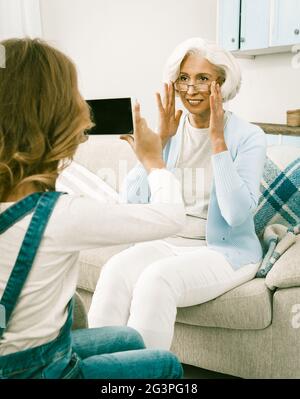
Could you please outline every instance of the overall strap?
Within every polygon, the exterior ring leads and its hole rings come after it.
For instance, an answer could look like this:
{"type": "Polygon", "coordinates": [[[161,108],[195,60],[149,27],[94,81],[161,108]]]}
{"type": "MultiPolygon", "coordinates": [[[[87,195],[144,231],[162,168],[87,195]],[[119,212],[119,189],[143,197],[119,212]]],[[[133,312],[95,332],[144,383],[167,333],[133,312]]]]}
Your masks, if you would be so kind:
{"type": "Polygon", "coordinates": [[[10,227],[32,211],[36,206],[39,199],[43,193],[39,192],[38,193],[34,193],[24,198],[11,206],[0,214],[0,234],[4,233],[10,227]]]}
{"type": "MultiPolygon", "coordinates": [[[[0,329],[0,339],[3,334],[12,313],[17,303],[19,296],[27,278],[32,266],[49,219],[57,201],[62,192],[47,192],[39,195],[34,213],[24,238],[16,261],[0,302],[0,314],[2,310],[2,320],[4,315],[4,321],[0,329]]],[[[36,200],[35,194],[33,194],[33,202],[30,198],[24,209],[21,205],[15,204],[17,213],[14,218],[11,212],[4,215],[3,229],[6,230],[7,226],[11,226],[15,221],[20,219],[24,213],[30,213],[29,209],[36,200]]],[[[14,206],[12,206],[9,210],[13,210],[14,206]]]]}

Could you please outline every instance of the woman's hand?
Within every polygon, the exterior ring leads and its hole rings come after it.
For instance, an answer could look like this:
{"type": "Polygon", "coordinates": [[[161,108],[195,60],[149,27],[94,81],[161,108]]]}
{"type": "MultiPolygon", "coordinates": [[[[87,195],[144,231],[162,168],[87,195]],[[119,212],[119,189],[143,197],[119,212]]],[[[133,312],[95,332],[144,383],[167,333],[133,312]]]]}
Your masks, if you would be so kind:
{"type": "Polygon", "coordinates": [[[211,85],[210,106],[210,112],[211,110],[210,119],[210,136],[212,145],[212,149],[213,153],[223,152],[227,150],[227,148],[224,137],[224,115],[223,104],[220,85],[214,81],[211,85]]]}
{"type": "Polygon", "coordinates": [[[182,113],[182,109],[175,112],[175,91],[174,86],[172,82],[168,84],[164,83],[164,97],[162,102],[160,94],[156,92],[156,96],[159,114],[159,120],[158,133],[161,138],[163,146],[163,148],[170,138],[176,134],[182,113]]]}
{"type": "Polygon", "coordinates": [[[162,144],[160,136],[154,132],[148,127],[145,119],[141,117],[140,112],[140,106],[137,102],[134,106],[134,118],[133,116],[134,131],[133,135],[128,134],[120,136],[120,139],[126,140],[130,145],[138,158],[148,172],[149,172],[154,168],[164,168],[165,166],[162,155],[162,144]]]}

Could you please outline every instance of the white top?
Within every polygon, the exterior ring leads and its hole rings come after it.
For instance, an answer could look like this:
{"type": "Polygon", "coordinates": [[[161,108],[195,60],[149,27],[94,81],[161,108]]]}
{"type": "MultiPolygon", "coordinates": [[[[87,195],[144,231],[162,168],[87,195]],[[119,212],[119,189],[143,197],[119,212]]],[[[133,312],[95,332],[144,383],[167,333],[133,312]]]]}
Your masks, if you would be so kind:
{"type": "MultiPolygon", "coordinates": [[[[206,223],[211,189],[211,185],[213,181],[213,173],[211,159],[212,154],[209,128],[196,128],[191,125],[188,117],[186,117],[183,127],[182,141],[179,156],[177,161],[175,174],[181,182],[182,188],[182,194],[184,202],[186,215],[186,222],[184,228],[179,233],[165,240],[169,243],[176,245],[199,246],[199,240],[205,240],[206,236],[206,223]],[[189,240],[182,240],[178,237],[184,238],[189,240]]],[[[225,110],[224,117],[224,125],[226,125],[228,118],[228,114],[225,110]]]]}
{"type": "MultiPolygon", "coordinates": [[[[158,169],[151,172],[148,177],[152,195],[150,204],[104,204],[83,195],[62,195],[59,199],[48,222],[41,244],[30,273],[20,296],[19,301],[9,322],[8,327],[0,341],[0,356],[33,347],[46,343],[56,338],[67,317],[67,304],[74,294],[77,282],[79,269],[78,261],[79,251],[96,247],[158,239],[174,234],[180,230],[184,223],[184,209],[181,194],[180,184],[171,173],[164,169],[158,169]]],[[[0,298],[4,290],[21,245],[32,215],[28,215],[0,235],[0,250],[1,256],[0,279],[0,298]]],[[[13,204],[11,203],[0,203],[0,213],[13,204]]]]}

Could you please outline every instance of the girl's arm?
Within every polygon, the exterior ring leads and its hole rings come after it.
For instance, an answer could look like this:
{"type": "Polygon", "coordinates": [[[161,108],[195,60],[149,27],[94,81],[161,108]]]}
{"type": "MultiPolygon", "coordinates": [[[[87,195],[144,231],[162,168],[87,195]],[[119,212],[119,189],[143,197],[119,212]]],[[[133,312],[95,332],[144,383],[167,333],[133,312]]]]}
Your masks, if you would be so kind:
{"type": "Polygon", "coordinates": [[[147,177],[151,191],[151,199],[149,204],[104,204],[84,196],[62,196],[59,200],[60,206],[57,206],[52,216],[52,222],[48,229],[54,228],[56,239],[58,247],[63,245],[66,251],[79,251],[84,249],[161,239],[179,232],[183,227],[185,220],[185,216],[180,184],[173,174],[165,169],[153,169],[147,177]]]}

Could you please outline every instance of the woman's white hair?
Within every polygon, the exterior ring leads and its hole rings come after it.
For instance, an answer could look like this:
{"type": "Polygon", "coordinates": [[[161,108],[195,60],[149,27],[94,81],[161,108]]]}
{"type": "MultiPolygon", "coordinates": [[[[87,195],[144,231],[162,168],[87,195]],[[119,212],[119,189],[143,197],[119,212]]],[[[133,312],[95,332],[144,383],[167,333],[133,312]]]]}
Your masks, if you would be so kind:
{"type": "Polygon", "coordinates": [[[181,63],[188,54],[198,54],[217,67],[222,76],[225,80],[221,89],[223,100],[225,102],[234,98],[240,89],[241,81],[241,71],[238,62],[230,52],[221,48],[214,43],[204,39],[196,37],[197,38],[191,38],[178,45],[168,59],[165,65],[163,79],[165,83],[170,81],[175,82],[179,76],[181,63]]]}

